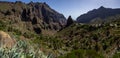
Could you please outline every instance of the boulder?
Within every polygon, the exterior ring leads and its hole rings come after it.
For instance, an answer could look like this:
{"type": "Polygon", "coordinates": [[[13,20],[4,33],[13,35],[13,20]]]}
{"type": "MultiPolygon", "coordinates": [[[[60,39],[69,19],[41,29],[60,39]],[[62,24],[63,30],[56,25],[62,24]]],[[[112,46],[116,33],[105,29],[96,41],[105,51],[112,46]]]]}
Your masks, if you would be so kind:
{"type": "Polygon", "coordinates": [[[11,48],[13,45],[14,47],[15,41],[13,38],[11,38],[9,34],[3,31],[0,31],[0,47],[4,47],[11,48]]]}

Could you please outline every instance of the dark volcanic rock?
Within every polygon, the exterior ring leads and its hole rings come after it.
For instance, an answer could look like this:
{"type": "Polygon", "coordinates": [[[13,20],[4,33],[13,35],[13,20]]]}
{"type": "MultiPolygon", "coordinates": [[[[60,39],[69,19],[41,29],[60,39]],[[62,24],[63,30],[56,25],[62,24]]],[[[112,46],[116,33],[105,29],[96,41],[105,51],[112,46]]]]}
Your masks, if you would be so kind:
{"type": "Polygon", "coordinates": [[[74,23],[74,22],[71,16],[69,16],[67,20],[67,22],[66,27],[67,27],[74,23]]]}

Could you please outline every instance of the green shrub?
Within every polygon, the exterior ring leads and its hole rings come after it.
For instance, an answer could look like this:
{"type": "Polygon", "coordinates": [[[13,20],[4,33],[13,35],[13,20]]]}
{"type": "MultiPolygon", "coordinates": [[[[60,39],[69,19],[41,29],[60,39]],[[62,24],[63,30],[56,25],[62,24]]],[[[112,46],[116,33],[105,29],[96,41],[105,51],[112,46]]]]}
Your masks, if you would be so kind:
{"type": "Polygon", "coordinates": [[[115,58],[120,58],[120,52],[118,53],[117,53],[112,57],[115,58]]]}
{"type": "Polygon", "coordinates": [[[62,56],[58,57],[60,58],[104,58],[102,54],[95,52],[97,51],[91,50],[74,50],[76,51],[71,51],[73,52],[66,54],[68,55],[62,56]]]}
{"type": "Polygon", "coordinates": [[[1,20],[0,21],[0,30],[6,31],[6,27],[5,23],[1,20]]]}

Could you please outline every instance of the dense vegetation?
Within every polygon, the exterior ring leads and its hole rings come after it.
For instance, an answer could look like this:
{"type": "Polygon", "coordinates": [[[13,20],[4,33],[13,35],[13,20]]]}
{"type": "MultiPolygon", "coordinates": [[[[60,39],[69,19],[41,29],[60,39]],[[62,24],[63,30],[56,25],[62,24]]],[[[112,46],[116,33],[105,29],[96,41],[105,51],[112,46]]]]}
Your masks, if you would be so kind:
{"type": "Polygon", "coordinates": [[[93,50],[74,50],[76,51],[71,51],[73,52],[66,54],[68,55],[58,57],[61,58],[104,58],[103,55],[100,54],[93,50]]]}
{"type": "MultiPolygon", "coordinates": [[[[94,19],[95,20],[90,23],[89,23],[86,24],[74,22],[70,15],[69,19],[68,17],[67,24],[63,15],[59,14],[55,11],[50,8],[46,3],[31,3],[27,4],[20,2],[12,3],[0,2],[2,3],[0,7],[0,31],[3,31],[10,35],[12,39],[13,39],[16,41],[13,47],[11,48],[6,47],[2,47],[0,42],[0,54],[0,58],[120,58],[120,15],[118,15],[107,17],[107,16],[104,18],[105,22],[101,21],[102,18],[98,18],[94,19]],[[43,16],[41,19],[41,16],[32,16],[35,15],[39,15],[39,10],[42,14],[43,16]],[[17,6],[14,8],[12,8],[12,6],[17,6]],[[35,9],[33,12],[30,10],[35,9]],[[56,20],[59,18],[60,18],[60,20],[56,20]],[[64,27],[65,25],[66,23],[66,27],[64,27]],[[44,17],[46,17],[46,18],[42,18],[44,17]],[[5,7],[2,6],[4,5],[5,7]],[[31,8],[28,7],[30,6],[31,8]],[[40,10],[39,8],[40,6],[40,10]]],[[[9,38],[5,38],[6,41],[9,38]]],[[[88,17],[84,16],[86,17],[84,18],[90,18],[88,17]]],[[[100,15],[102,15],[101,13],[100,11],[100,15]]],[[[0,41],[2,40],[1,39],[0,37],[0,41]]],[[[1,37],[3,37],[1,35],[0,36],[1,37]]]]}
{"type": "Polygon", "coordinates": [[[94,50],[94,51],[102,53],[104,56],[105,57],[112,57],[116,52],[117,54],[118,52],[117,57],[119,53],[120,47],[120,41],[119,43],[120,39],[120,20],[116,20],[108,23],[100,24],[81,24],[77,23],[73,24],[67,28],[64,29],[58,33],[58,35],[61,39],[62,38],[64,44],[67,48],[68,51],[81,49],[88,50],[94,50]]]}

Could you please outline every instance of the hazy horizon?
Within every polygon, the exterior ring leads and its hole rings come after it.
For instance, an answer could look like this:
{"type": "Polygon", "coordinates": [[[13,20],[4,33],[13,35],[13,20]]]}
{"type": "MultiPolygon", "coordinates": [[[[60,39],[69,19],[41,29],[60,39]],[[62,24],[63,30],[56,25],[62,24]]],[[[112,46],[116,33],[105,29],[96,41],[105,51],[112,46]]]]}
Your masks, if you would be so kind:
{"type": "MultiPolygon", "coordinates": [[[[120,8],[119,2],[120,2],[119,0],[98,0],[100,1],[96,0],[59,0],[61,1],[55,0],[25,0],[21,2],[29,3],[30,1],[37,2],[46,2],[51,8],[64,15],[66,18],[70,15],[71,15],[73,19],[75,19],[79,16],[83,14],[88,12],[89,11],[93,9],[96,9],[100,7],[101,6],[103,6],[107,8],[120,8]]],[[[9,1],[13,2],[18,1],[22,1],[20,0],[0,0],[1,1],[9,1]]]]}

